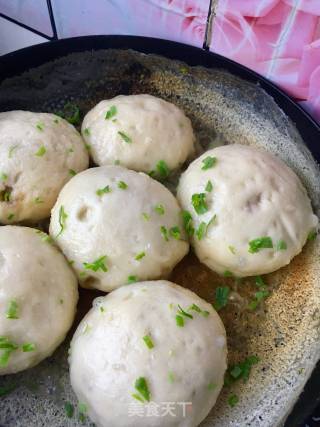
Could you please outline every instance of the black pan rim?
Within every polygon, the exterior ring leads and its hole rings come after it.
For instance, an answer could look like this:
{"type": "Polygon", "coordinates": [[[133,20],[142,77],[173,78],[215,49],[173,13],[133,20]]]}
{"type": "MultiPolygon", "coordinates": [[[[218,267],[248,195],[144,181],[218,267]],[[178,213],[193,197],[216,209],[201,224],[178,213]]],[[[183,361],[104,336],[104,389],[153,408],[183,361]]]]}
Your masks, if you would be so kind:
{"type": "Polygon", "coordinates": [[[320,162],[320,147],[318,143],[320,132],[320,125],[300,106],[288,95],[273,83],[262,76],[246,67],[220,55],[201,48],[163,39],[138,36],[108,35],[93,35],[91,36],[82,36],[51,41],[28,47],[7,54],[0,57],[0,82],[9,77],[20,74],[27,70],[71,53],[93,50],[110,49],[131,49],[148,54],[157,54],[172,59],[181,60],[192,66],[200,65],[209,68],[222,68],[243,79],[257,84],[268,93],[295,124],[308,147],[319,164],[320,162]]]}
{"type": "MultiPolygon", "coordinates": [[[[147,54],[156,54],[168,58],[182,61],[191,66],[203,66],[207,68],[218,68],[226,70],[232,74],[252,83],[258,84],[263,90],[271,96],[278,105],[295,124],[307,146],[318,163],[320,163],[320,125],[300,106],[288,95],[273,83],[250,69],[225,57],[201,48],[163,39],[137,36],[117,35],[92,35],[69,38],[46,42],[3,55],[0,59],[0,83],[5,79],[21,74],[28,70],[72,53],[94,50],[111,49],[132,49],[147,54]]],[[[306,417],[310,415],[319,401],[320,386],[319,382],[320,374],[320,363],[314,371],[296,405],[286,422],[285,427],[298,426],[306,417]]]]}

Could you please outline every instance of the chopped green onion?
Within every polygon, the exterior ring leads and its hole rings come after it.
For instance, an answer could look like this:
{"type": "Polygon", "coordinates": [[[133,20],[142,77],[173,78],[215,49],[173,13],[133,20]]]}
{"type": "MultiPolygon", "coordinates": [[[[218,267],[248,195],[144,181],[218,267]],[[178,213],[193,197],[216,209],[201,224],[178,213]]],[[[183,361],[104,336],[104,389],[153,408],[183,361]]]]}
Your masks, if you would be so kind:
{"type": "Polygon", "coordinates": [[[144,257],[146,256],[144,255],[146,255],[144,251],[139,253],[135,256],[135,260],[139,261],[140,260],[144,257]]]}
{"type": "Polygon", "coordinates": [[[87,412],[87,405],[83,403],[79,403],[78,405],[79,417],[79,421],[83,423],[85,420],[85,415],[87,412]]]}
{"type": "Polygon", "coordinates": [[[215,213],[208,223],[207,226],[206,232],[207,232],[209,227],[216,222],[217,218],[217,216],[215,213]]]}
{"type": "Polygon", "coordinates": [[[195,312],[201,313],[201,311],[200,306],[199,308],[196,304],[192,304],[188,309],[189,311],[192,310],[197,311],[195,312]]]}
{"type": "Polygon", "coordinates": [[[229,245],[228,248],[231,253],[234,254],[236,253],[235,247],[231,245],[229,245]]]}
{"type": "Polygon", "coordinates": [[[8,337],[2,336],[0,336],[0,350],[2,350],[2,352],[0,356],[0,367],[4,367],[8,364],[10,356],[12,352],[18,349],[18,346],[14,343],[10,341],[8,337]]]}
{"type": "Polygon", "coordinates": [[[106,112],[105,119],[108,120],[115,116],[117,114],[117,110],[116,106],[112,105],[114,106],[111,106],[109,110],[106,112]]]}
{"type": "Polygon", "coordinates": [[[233,378],[238,379],[238,376],[239,378],[241,374],[242,376],[242,370],[240,366],[239,365],[235,365],[230,371],[230,374],[233,378]]]}
{"type": "Polygon", "coordinates": [[[229,367],[226,373],[225,380],[225,385],[229,385],[241,379],[244,381],[242,382],[247,382],[249,378],[249,377],[252,367],[260,361],[259,357],[253,355],[248,357],[244,360],[244,361],[229,367]]]}
{"type": "Polygon", "coordinates": [[[72,176],[74,176],[78,173],[72,169],[69,169],[69,174],[72,176]]]}
{"type": "Polygon", "coordinates": [[[119,181],[118,184],[118,188],[122,189],[124,190],[128,188],[128,185],[123,181],[119,181]]]}
{"type": "Polygon", "coordinates": [[[267,288],[267,286],[261,276],[256,276],[255,279],[255,283],[259,291],[254,294],[254,299],[249,303],[248,308],[249,310],[254,311],[260,304],[263,300],[267,298],[270,294],[267,288]]]}
{"type": "Polygon", "coordinates": [[[166,227],[165,226],[161,226],[160,229],[162,235],[165,241],[169,241],[168,235],[168,231],[166,227]]]}
{"type": "Polygon", "coordinates": [[[215,301],[213,305],[213,306],[217,312],[227,305],[229,297],[230,292],[230,288],[228,287],[218,287],[216,288],[215,297],[215,301]]]}
{"type": "Polygon", "coordinates": [[[198,239],[198,240],[202,240],[204,237],[206,233],[207,228],[207,224],[205,222],[201,222],[197,230],[196,231],[196,235],[198,239]]]}
{"type": "Polygon", "coordinates": [[[317,231],[315,230],[311,230],[308,235],[307,238],[308,241],[314,241],[316,239],[317,235],[317,231]]]}
{"type": "Polygon", "coordinates": [[[188,74],[188,69],[185,67],[183,66],[179,68],[179,71],[183,74],[188,74]]]}
{"type": "Polygon", "coordinates": [[[198,240],[202,240],[205,236],[207,232],[209,227],[216,219],[216,215],[214,215],[210,221],[209,221],[207,225],[205,222],[201,222],[197,230],[196,231],[196,235],[198,238],[198,240]]]}
{"type": "Polygon", "coordinates": [[[59,120],[56,118],[55,117],[54,122],[55,124],[59,124],[59,120]]]}
{"type": "Polygon", "coordinates": [[[142,403],[144,403],[144,399],[142,397],[135,393],[134,392],[131,396],[142,403]]]}
{"type": "Polygon", "coordinates": [[[261,285],[258,285],[256,280],[256,285],[258,286],[259,290],[254,295],[254,300],[253,300],[249,303],[248,308],[249,310],[253,311],[259,306],[261,302],[267,298],[270,294],[268,290],[267,291],[266,286],[265,284],[261,285]]]}
{"type": "Polygon", "coordinates": [[[86,414],[80,413],[79,412],[79,417],[78,418],[81,423],[84,423],[86,418],[85,415],[86,414]]]}
{"type": "Polygon", "coordinates": [[[36,156],[41,157],[46,153],[46,149],[44,145],[43,145],[41,146],[40,146],[38,150],[35,154],[36,156]]]}
{"type": "Polygon", "coordinates": [[[190,212],[185,210],[186,211],[182,211],[182,215],[184,228],[188,236],[193,236],[194,232],[193,221],[192,214],[191,216],[190,212]]]}
{"type": "Polygon", "coordinates": [[[263,237],[260,237],[249,241],[249,247],[248,252],[251,253],[256,253],[260,251],[262,249],[273,248],[273,243],[271,238],[267,236],[263,237]]]}
{"type": "Polygon", "coordinates": [[[0,367],[4,367],[8,365],[9,360],[12,350],[4,350],[0,356],[0,367]]]}
{"type": "Polygon", "coordinates": [[[192,199],[191,199],[193,207],[197,214],[200,215],[205,213],[209,210],[208,209],[206,201],[206,194],[204,193],[196,193],[192,195],[192,199]]]}
{"type": "Polygon", "coordinates": [[[99,271],[97,270],[102,270],[103,272],[107,272],[108,270],[108,269],[105,264],[106,258],[107,258],[106,255],[100,257],[92,263],[90,263],[84,262],[83,264],[85,268],[85,269],[89,269],[95,272],[99,271]]]}
{"type": "Polygon", "coordinates": [[[72,418],[74,414],[74,407],[70,402],[66,402],[64,406],[66,415],[68,418],[72,418]]]}
{"type": "Polygon", "coordinates": [[[205,318],[209,316],[210,312],[205,310],[202,310],[200,314],[204,317],[205,317],[205,318]]]}
{"type": "Polygon", "coordinates": [[[9,202],[10,202],[12,189],[10,188],[5,188],[7,189],[1,192],[0,193],[0,201],[9,202]]]}
{"type": "Polygon", "coordinates": [[[149,221],[150,219],[150,215],[149,215],[146,213],[142,213],[142,216],[145,221],[149,221]]]}
{"type": "Polygon", "coordinates": [[[114,161],[114,165],[120,165],[120,159],[119,161],[118,159],[114,161]]]}
{"type": "Polygon", "coordinates": [[[193,316],[189,313],[188,313],[184,310],[182,308],[179,304],[178,306],[178,314],[188,318],[193,319],[193,316]]]}
{"type": "Polygon", "coordinates": [[[159,204],[154,207],[155,212],[159,214],[160,215],[164,215],[165,211],[164,206],[161,204],[159,204]]]}
{"type": "Polygon", "coordinates": [[[210,313],[208,311],[204,310],[203,310],[195,304],[192,304],[188,309],[188,311],[192,310],[195,311],[204,317],[208,317],[210,313]]]}
{"type": "Polygon", "coordinates": [[[8,154],[8,158],[12,158],[12,157],[14,150],[16,150],[18,147],[18,145],[13,145],[15,146],[11,146],[9,149],[8,154]]]}
{"type": "Polygon", "coordinates": [[[8,219],[9,221],[13,219],[14,217],[14,213],[10,213],[7,217],[7,221],[8,219]]]}
{"type": "Polygon", "coordinates": [[[176,318],[176,325],[179,327],[183,327],[184,325],[184,320],[182,316],[180,315],[176,315],[175,320],[176,318]]]}
{"type": "Polygon", "coordinates": [[[98,196],[102,196],[104,194],[110,193],[111,191],[111,189],[109,185],[108,185],[103,188],[97,190],[96,193],[98,196]]]}
{"type": "Polygon", "coordinates": [[[41,236],[41,240],[44,242],[49,243],[53,243],[53,241],[52,237],[48,235],[44,232],[40,230],[38,230],[35,232],[41,236]]]}
{"type": "Polygon", "coordinates": [[[206,185],[205,190],[207,192],[211,192],[213,188],[212,182],[209,180],[206,185]]]}
{"type": "Polygon", "coordinates": [[[172,371],[169,371],[168,374],[168,380],[171,384],[174,383],[174,375],[172,371]]]}
{"type": "Polygon", "coordinates": [[[6,314],[6,318],[9,319],[19,319],[18,312],[18,305],[16,301],[14,299],[10,301],[9,304],[6,314]]]}
{"type": "Polygon", "coordinates": [[[179,240],[181,238],[181,234],[180,230],[178,226],[173,226],[175,227],[171,227],[169,231],[170,234],[174,239],[179,240]]]}
{"type": "Polygon", "coordinates": [[[86,334],[92,329],[92,325],[91,327],[87,322],[86,324],[82,331],[82,334],[86,334]]]}
{"type": "Polygon", "coordinates": [[[8,175],[4,173],[1,173],[0,176],[0,180],[2,181],[6,181],[8,179],[8,175]]]}
{"type": "Polygon", "coordinates": [[[151,335],[145,335],[143,338],[143,340],[148,348],[150,349],[154,348],[154,344],[150,336],[151,335]]]}
{"type": "Polygon", "coordinates": [[[14,343],[10,341],[8,337],[2,336],[0,336],[0,349],[14,350],[18,349],[18,346],[14,343]]]}
{"type": "Polygon", "coordinates": [[[87,413],[87,405],[83,403],[80,402],[78,405],[78,407],[79,413],[83,414],[87,413]]]}
{"type": "Polygon", "coordinates": [[[80,124],[81,119],[80,114],[80,110],[78,106],[70,102],[69,102],[64,105],[63,110],[56,113],[56,115],[60,116],[66,120],[71,124],[76,125],[80,124]]]}
{"type": "Polygon", "coordinates": [[[161,178],[167,178],[169,176],[170,172],[169,168],[167,164],[164,160],[160,160],[157,164],[156,167],[157,171],[161,178]]]}
{"type": "Polygon", "coordinates": [[[209,156],[202,160],[203,167],[202,165],[201,169],[204,170],[206,170],[211,168],[216,165],[217,159],[217,158],[209,156]]]}
{"type": "Polygon", "coordinates": [[[279,251],[280,250],[285,250],[287,249],[287,245],[285,241],[283,240],[279,240],[276,245],[276,249],[279,251]]]}
{"type": "MultiPolygon", "coordinates": [[[[89,144],[85,144],[85,147],[88,152],[90,152],[91,148],[91,145],[89,144]]],[[[70,151],[73,152],[73,151],[74,150],[70,151]]]]}
{"type": "Polygon", "coordinates": [[[68,214],[65,212],[64,207],[62,204],[59,210],[59,223],[61,228],[60,231],[56,237],[60,236],[65,229],[66,225],[66,221],[68,217],[68,214]]]}
{"type": "Polygon", "coordinates": [[[90,129],[89,128],[85,128],[84,131],[84,135],[89,136],[90,134],[90,129]]]}
{"type": "Polygon", "coordinates": [[[40,122],[36,124],[36,128],[40,131],[43,131],[44,129],[44,124],[41,122],[40,122]]]}
{"type": "Polygon", "coordinates": [[[23,352],[31,352],[35,350],[35,344],[31,343],[26,343],[22,345],[22,348],[23,352]]]}
{"type": "Polygon", "coordinates": [[[236,406],[236,405],[239,401],[239,399],[237,395],[235,394],[231,394],[228,399],[228,403],[230,407],[232,407],[236,406]]]}
{"type": "Polygon", "coordinates": [[[125,133],[121,131],[118,131],[118,135],[122,138],[124,142],[128,143],[132,143],[132,139],[125,133]]]}
{"type": "Polygon", "coordinates": [[[256,276],[255,279],[255,283],[257,287],[262,287],[266,286],[266,285],[262,277],[260,276],[256,276]]]}
{"type": "Polygon", "coordinates": [[[34,203],[36,204],[40,204],[45,202],[38,196],[34,199],[34,203]]]}
{"type": "Polygon", "coordinates": [[[255,298],[256,296],[257,301],[261,301],[269,296],[270,294],[268,290],[263,290],[259,291],[255,293],[255,298]]]}
{"type": "Polygon", "coordinates": [[[226,270],[223,272],[223,276],[227,278],[230,277],[234,277],[234,275],[230,270],[226,270]]]}
{"type": "Polygon", "coordinates": [[[129,284],[136,283],[138,280],[137,276],[133,275],[129,275],[128,277],[128,281],[127,283],[129,284]]]}
{"type": "Polygon", "coordinates": [[[144,400],[149,402],[150,400],[150,393],[146,379],[143,377],[139,377],[135,382],[134,386],[140,395],[144,400]]]}

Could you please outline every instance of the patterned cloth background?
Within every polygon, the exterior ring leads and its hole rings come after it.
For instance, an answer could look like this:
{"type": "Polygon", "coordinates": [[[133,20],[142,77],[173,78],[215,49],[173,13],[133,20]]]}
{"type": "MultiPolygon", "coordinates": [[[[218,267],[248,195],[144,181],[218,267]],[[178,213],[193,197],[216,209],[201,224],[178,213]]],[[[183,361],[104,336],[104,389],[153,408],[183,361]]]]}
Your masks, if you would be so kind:
{"type": "MultiPolygon", "coordinates": [[[[212,51],[230,58],[251,68],[279,85],[292,96],[320,122],[320,0],[213,0],[211,9],[209,0],[0,0],[0,55],[30,45],[40,43],[53,39],[92,34],[124,34],[149,36],[173,40],[200,47],[206,46],[212,51]],[[50,5],[56,28],[56,32],[50,19],[50,5]],[[25,29],[16,24],[24,23],[25,29]]],[[[320,417],[315,414],[309,420],[305,427],[313,427],[320,426],[320,417]]]]}
{"type": "MultiPolygon", "coordinates": [[[[228,57],[249,67],[275,82],[292,96],[320,122],[320,0],[213,0],[211,9],[209,0],[51,0],[58,38],[92,34],[119,34],[142,35],[174,40],[201,47],[205,44],[212,51],[228,57]]],[[[46,0],[0,0],[0,54],[31,44],[40,43],[55,36],[50,21],[46,0]],[[2,14],[25,24],[35,30],[37,35],[1,18],[2,14]]]]}
{"type": "Polygon", "coordinates": [[[218,5],[214,22],[211,40],[211,47],[213,51],[229,57],[253,69],[279,85],[300,102],[314,117],[320,121],[320,0],[221,0],[218,5]]]}

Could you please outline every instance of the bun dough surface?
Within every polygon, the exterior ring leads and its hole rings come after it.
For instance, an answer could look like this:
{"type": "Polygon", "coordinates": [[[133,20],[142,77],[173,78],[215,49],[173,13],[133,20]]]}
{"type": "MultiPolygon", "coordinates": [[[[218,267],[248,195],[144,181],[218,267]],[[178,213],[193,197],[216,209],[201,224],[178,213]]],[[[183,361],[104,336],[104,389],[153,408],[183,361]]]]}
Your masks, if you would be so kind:
{"type": "Polygon", "coordinates": [[[192,216],[193,225],[196,230],[191,241],[199,260],[218,273],[233,274],[240,277],[264,274],[274,271],[288,264],[294,256],[301,252],[310,232],[317,227],[318,219],[313,213],[310,201],[306,191],[297,175],[279,159],[266,151],[248,146],[232,144],[209,150],[193,162],[181,176],[178,188],[177,196],[183,209],[188,210],[192,216]]]}
{"type": "Polygon", "coordinates": [[[113,164],[118,163],[130,169],[146,172],[154,171],[161,179],[166,172],[156,166],[159,162],[164,161],[170,171],[179,168],[194,151],[194,135],[190,120],[185,115],[177,106],[164,100],[150,95],[143,94],[126,96],[121,95],[109,100],[103,100],[87,113],[82,124],[82,135],[90,147],[90,151],[94,161],[99,165],[113,164]]]}
{"type": "Polygon", "coordinates": [[[13,226],[2,226],[0,230],[0,305],[1,309],[0,318],[0,375],[15,373],[34,366],[50,355],[64,339],[73,322],[78,298],[77,280],[74,274],[61,253],[48,241],[49,236],[38,230],[30,228],[13,226]]]}
{"type": "Polygon", "coordinates": [[[62,187],[74,174],[88,167],[89,158],[82,139],[80,135],[73,126],[63,119],[53,114],[21,111],[0,112],[0,222],[7,224],[23,221],[34,222],[48,217],[62,187]]]}
{"type": "Polygon", "coordinates": [[[106,291],[110,291],[129,282],[162,277],[168,274],[187,252],[189,247],[183,228],[181,210],[175,198],[166,187],[144,174],[128,170],[119,166],[104,166],[87,170],[75,176],[62,190],[52,211],[50,233],[66,256],[70,260],[82,286],[106,291]],[[62,211],[65,218],[63,228],[61,225],[62,211]]]}
{"type": "Polygon", "coordinates": [[[72,340],[69,360],[71,381],[72,386],[79,400],[86,405],[88,414],[97,427],[195,427],[205,418],[215,403],[221,389],[226,368],[226,337],[225,330],[220,318],[211,305],[189,290],[167,281],[162,280],[153,282],[145,282],[124,286],[104,297],[97,298],[94,302],[93,307],[81,322],[72,340]],[[161,414],[166,402],[171,402],[175,416],[146,416],[151,405],[161,414]],[[139,377],[144,379],[150,394],[148,402],[134,385],[139,377]],[[184,326],[177,326],[176,316],[179,311],[178,304],[184,310],[191,314],[192,318],[182,316],[184,320],[184,326]],[[187,405],[184,417],[181,402],[192,403],[187,405]],[[197,309],[190,309],[193,304],[197,309]]]}

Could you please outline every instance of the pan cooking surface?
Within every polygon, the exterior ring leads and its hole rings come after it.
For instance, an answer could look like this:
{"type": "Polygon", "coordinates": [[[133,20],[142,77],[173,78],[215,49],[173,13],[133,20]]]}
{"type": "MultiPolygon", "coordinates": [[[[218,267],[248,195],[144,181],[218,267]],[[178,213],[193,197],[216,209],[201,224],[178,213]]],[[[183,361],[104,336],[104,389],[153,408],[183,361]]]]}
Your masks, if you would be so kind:
{"type": "MultiPolygon", "coordinates": [[[[222,70],[211,70],[195,67],[154,55],[146,55],[133,51],[110,50],[90,51],[72,54],[33,69],[20,76],[5,80],[0,86],[0,111],[18,109],[53,112],[60,111],[69,100],[78,105],[83,115],[100,100],[122,94],[149,93],[173,102],[183,109],[192,121],[196,135],[198,153],[210,147],[233,142],[263,147],[279,156],[298,173],[308,191],[316,213],[320,213],[319,169],[294,126],[272,99],[258,86],[239,79],[222,70]]],[[[213,411],[201,425],[210,427],[243,426],[275,427],[282,424],[299,395],[319,356],[320,282],[319,242],[315,241],[307,244],[302,253],[293,260],[289,266],[266,276],[266,281],[273,292],[262,309],[251,313],[244,309],[254,286],[251,279],[238,282],[230,278],[221,278],[199,263],[191,252],[175,269],[169,279],[193,290],[209,301],[213,301],[216,287],[225,284],[233,288],[233,301],[220,312],[228,333],[229,363],[236,363],[251,355],[258,355],[261,360],[254,368],[247,383],[240,382],[224,389],[213,411]],[[232,409],[226,401],[231,392],[239,395],[239,404],[232,409]]],[[[77,424],[77,412],[71,421],[65,416],[64,405],[66,401],[77,403],[69,384],[67,354],[70,338],[77,323],[90,307],[92,300],[99,292],[81,290],[77,321],[62,346],[48,359],[29,371],[1,378],[1,386],[18,387],[6,397],[0,399],[0,425],[8,427],[93,425],[88,421],[77,424]]],[[[177,178],[168,184],[173,189],[177,178]]]]}

